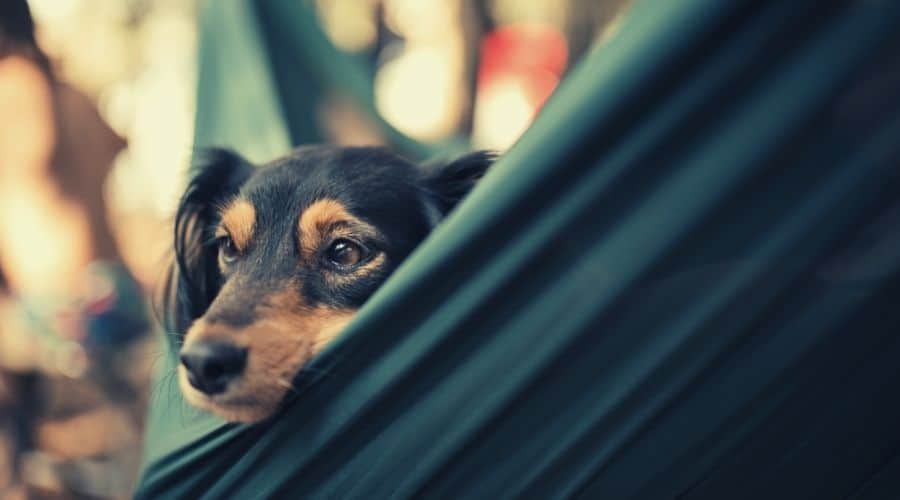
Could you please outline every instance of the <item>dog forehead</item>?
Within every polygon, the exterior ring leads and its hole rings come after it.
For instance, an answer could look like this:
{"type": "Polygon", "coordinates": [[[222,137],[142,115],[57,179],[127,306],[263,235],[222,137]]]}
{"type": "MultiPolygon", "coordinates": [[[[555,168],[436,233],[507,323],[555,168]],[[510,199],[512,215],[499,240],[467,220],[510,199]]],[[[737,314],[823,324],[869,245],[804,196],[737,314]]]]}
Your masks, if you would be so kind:
{"type": "Polygon", "coordinates": [[[249,200],[263,217],[285,217],[288,213],[297,216],[321,199],[338,201],[347,211],[363,217],[409,208],[409,204],[418,198],[418,178],[416,166],[380,148],[306,147],[276,161],[260,167],[241,189],[241,196],[249,200]]]}
{"type": "Polygon", "coordinates": [[[264,165],[260,172],[266,177],[276,178],[282,181],[304,181],[312,184],[339,181],[352,184],[357,180],[369,185],[380,181],[393,182],[413,176],[417,170],[415,165],[384,148],[374,147],[305,146],[296,149],[290,154],[264,165]]]}

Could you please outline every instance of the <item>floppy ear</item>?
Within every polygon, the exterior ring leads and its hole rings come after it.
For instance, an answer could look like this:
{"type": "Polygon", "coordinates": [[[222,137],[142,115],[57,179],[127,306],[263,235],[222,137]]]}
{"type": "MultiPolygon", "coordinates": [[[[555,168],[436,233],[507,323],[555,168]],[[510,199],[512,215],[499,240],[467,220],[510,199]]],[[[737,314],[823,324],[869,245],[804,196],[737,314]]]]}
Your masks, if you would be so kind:
{"type": "Polygon", "coordinates": [[[495,160],[497,156],[496,152],[486,151],[478,151],[463,156],[450,163],[435,166],[423,167],[424,173],[424,184],[429,196],[432,207],[437,209],[442,218],[448,213],[466,196],[495,160]]]}
{"type": "Polygon", "coordinates": [[[253,166],[233,151],[222,149],[210,149],[199,155],[194,168],[196,173],[188,185],[177,210],[174,223],[174,261],[170,268],[165,281],[162,302],[162,310],[165,327],[170,331],[180,334],[184,334],[193,321],[204,313],[218,292],[221,285],[221,277],[217,263],[217,249],[214,239],[214,225],[218,219],[218,208],[236,195],[253,171],[253,166]]]}

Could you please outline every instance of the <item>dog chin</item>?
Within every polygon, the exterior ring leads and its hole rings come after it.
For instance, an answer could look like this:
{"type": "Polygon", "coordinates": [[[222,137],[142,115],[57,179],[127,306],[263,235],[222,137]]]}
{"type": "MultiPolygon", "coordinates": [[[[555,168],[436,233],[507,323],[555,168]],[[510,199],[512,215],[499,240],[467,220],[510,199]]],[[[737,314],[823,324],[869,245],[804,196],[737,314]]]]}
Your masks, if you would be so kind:
{"type": "Polygon", "coordinates": [[[210,412],[230,422],[249,423],[256,423],[264,420],[274,414],[283,398],[279,397],[271,401],[254,394],[242,394],[240,390],[230,388],[226,392],[209,396],[195,389],[188,381],[186,371],[183,367],[179,367],[179,385],[185,400],[194,407],[210,412]]]}

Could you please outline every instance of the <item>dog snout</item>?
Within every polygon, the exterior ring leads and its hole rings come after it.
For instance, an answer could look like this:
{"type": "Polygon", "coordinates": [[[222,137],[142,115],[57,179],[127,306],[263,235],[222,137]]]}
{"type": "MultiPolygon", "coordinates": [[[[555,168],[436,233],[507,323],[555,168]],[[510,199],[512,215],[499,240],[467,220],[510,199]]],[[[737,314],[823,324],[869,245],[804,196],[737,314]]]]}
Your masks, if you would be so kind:
{"type": "Polygon", "coordinates": [[[180,355],[180,359],[186,370],[189,383],[198,390],[206,394],[211,395],[224,392],[229,382],[241,374],[246,366],[247,358],[247,349],[238,347],[232,344],[223,342],[197,342],[185,348],[180,355]]]}

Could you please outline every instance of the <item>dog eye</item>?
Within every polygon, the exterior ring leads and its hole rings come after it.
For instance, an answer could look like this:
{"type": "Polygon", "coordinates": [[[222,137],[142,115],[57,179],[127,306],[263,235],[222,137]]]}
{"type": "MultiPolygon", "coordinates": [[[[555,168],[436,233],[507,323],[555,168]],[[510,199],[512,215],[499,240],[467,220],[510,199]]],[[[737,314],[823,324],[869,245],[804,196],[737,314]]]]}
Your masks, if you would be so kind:
{"type": "Polygon", "coordinates": [[[230,264],[234,262],[238,256],[238,251],[231,237],[226,236],[218,238],[219,252],[219,256],[222,262],[226,264],[230,264]]]}
{"type": "Polygon", "coordinates": [[[360,263],[366,258],[367,252],[365,248],[355,242],[345,239],[338,239],[332,243],[327,252],[327,258],[330,263],[339,267],[350,267],[360,263]]]}

